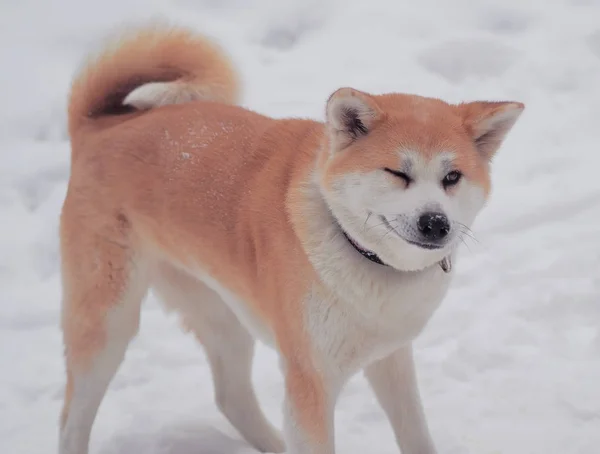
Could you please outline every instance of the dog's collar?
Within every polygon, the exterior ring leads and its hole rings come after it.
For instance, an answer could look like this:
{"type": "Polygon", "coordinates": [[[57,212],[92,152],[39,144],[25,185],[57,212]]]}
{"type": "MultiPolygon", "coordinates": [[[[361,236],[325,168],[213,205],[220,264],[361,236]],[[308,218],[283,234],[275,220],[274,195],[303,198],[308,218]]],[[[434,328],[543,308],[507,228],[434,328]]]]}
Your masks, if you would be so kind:
{"type": "Polygon", "coordinates": [[[345,237],[348,241],[354,248],[357,251],[364,257],[375,263],[385,266],[390,266],[383,262],[379,256],[374,252],[366,249],[359,245],[344,229],[341,230],[345,237]]]}
{"type": "MultiPolygon", "coordinates": [[[[390,266],[382,261],[380,257],[374,252],[366,249],[361,246],[342,228],[341,230],[348,242],[352,245],[354,249],[358,252],[364,257],[373,262],[377,264],[385,266],[390,266]]],[[[452,268],[452,264],[450,256],[446,256],[438,264],[445,273],[449,273],[452,268]]]]}

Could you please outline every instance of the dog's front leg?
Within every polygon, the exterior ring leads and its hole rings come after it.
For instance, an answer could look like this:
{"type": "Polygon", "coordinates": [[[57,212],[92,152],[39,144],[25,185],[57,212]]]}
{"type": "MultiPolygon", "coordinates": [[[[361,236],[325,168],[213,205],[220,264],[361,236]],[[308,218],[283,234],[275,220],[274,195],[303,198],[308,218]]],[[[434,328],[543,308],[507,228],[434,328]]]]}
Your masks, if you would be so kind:
{"type": "Polygon", "coordinates": [[[380,404],[389,418],[402,454],[434,454],[436,451],[428,429],[418,389],[411,344],[396,351],[390,355],[367,366],[365,370],[365,375],[374,391],[380,404]]]}
{"type": "Polygon", "coordinates": [[[316,370],[312,365],[302,364],[298,361],[292,361],[287,363],[285,370],[284,432],[287,449],[287,454],[334,454],[334,444],[333,425],[335,401],[338,393],[333,381],[327,378],[316,370]]]}

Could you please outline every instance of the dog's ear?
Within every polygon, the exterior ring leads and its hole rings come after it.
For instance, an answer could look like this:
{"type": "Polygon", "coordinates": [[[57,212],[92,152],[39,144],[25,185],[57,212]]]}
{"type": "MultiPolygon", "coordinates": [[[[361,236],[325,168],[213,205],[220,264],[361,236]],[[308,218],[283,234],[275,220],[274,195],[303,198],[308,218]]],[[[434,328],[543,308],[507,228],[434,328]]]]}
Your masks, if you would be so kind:
{"type": "Polygon", "coordinates": [[[326,122],[331,142],[332,151],[338,151],[350,145],[351,143],[368,134],[382,114],[381,110],[377,105],[374,98],[368,94],[351,88],[340,88],[329,97],[326,108],[326,122]]]}
{"type": "Polygon", "coordinates": [[[463,119],[464,127],[471,136],[477,148],[484,157],[488,160],[492,158],[523,111],[525,106],[521,103],[517,102],[489,102],[479,101],[477,102],[465,103],[458,105],[459,112],[463,119]]]}

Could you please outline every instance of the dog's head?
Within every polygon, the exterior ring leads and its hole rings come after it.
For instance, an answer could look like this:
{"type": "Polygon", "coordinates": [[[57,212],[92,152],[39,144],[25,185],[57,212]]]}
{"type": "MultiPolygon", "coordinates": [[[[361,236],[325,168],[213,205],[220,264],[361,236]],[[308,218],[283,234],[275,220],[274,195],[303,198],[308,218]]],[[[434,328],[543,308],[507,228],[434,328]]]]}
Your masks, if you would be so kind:
{"type": "Polygon", "coordinates": [[[343,88],[330,95],[326,110],[327,139],[319,159],[319,175],[322,192],[341,228],[362,247],[375,253],[388,264],[403,270],[418,270],[440,261],[449,254],[469,228],[486,201],[490,188],[489,168],[491,159],[523,110],[525,105],[515,102],[476,102],[452,105],[436,99],[400,94],[372,95],[349,88],[343,88]]]}

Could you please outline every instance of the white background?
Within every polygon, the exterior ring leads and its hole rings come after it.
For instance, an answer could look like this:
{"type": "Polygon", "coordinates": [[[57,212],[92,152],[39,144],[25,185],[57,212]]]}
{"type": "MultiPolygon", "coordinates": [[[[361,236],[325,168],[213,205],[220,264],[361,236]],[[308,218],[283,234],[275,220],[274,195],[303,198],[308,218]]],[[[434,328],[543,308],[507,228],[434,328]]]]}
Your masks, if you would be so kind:
{"type": "MultiPolygon", "coordinates": [[[[440,454],[597,454],[600,446],[600,0],[491,1],[309,0],[102,0],[4,1],[0,5],[0,380],[0,452],[8,454],[56,453],[58,421],[64,382],[59,320],[60,295],[57,248],[57,222],[69,172],[69,143],[66,135],[65,108],[70,79],[85,53],[120,23],[163,14],[209,34],[228,48],[245,77],[245,106],[273,116],[307,116],[322,119],[325,99],[336,88],[349,85],[372,92],[405,91],[452,100],[508,99],[526,102],[527,109],[494,162],[492,199],[474,227],[478,242],[469,242],[456,266],[458,274],[446,301],[417,342],[417,363],[424,403],[440,454]]],[[[144,307],[141,330],[101,407],[90,446],[92,454],[224,454],[250,451],[214,407],[209,371],[202,350],[151,297],[144,307]]],[[[397,453],[391,431],[362,376],[350,381],[336,409],[336,442],[340,453],[397,453]]],[[[282,390],[274,353],[260,346],[253,374],[261,402],[270,418],[279,425],[282,390]]]]}

